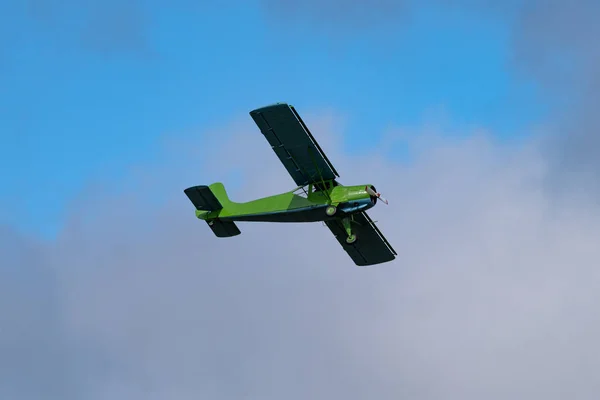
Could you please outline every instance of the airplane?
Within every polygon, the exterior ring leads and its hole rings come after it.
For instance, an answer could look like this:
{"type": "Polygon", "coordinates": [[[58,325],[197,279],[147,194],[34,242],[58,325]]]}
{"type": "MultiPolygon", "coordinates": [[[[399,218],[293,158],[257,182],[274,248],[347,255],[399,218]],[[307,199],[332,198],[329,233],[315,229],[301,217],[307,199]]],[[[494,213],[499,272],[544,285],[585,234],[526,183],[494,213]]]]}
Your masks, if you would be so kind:
{"type": "Polygon", "coordinates": [[[271,222],[324,222],[357,266],[368,266],[393,261],[397,254],[366,212],[380,200],[387,204],[372,184],[345,186],[336,181],[339,175],[293,106],[286,103],[276,103],[250,111],[250,115],[297,186],[291,191],[243,203],[237,203],[230,200],[222,183],[218,182],[208,186],[202,185],[189,187],[183,191],[195,207],[196,217],[205,221],[218,238],[233,237],[241,233],[235,222],[240,221],[271,222]]]}

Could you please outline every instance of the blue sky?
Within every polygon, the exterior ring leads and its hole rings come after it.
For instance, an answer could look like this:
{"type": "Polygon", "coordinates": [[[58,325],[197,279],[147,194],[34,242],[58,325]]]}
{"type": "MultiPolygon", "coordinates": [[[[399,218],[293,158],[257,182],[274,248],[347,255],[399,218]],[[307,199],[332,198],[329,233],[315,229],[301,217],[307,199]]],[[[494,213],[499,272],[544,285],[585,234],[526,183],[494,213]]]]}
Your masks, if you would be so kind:
{"type": "Polygon", "coordinates": [[[479,125],[490,129],[502,140],[526,134],[528,127],[540,120],[545,105],[532,83],[517,75],[511,65],[510,19],[490,19],[463,11],[423,6],[397,24],[353,30],[340,26],[338,35],[309,19],[278,21],[276,12],[270,12],[260,3],[247,1],[226,9],[163,6],[158,0],[134,11],[114,5],[119,18],[86,17],[87,8],[68,7],[39,15],[20,4],[2,5],[0,55],[0,170],[2,175],[0,223],[6,223],[31,234],[52,238],[60,228],[70,202],[92,178],[118,182],[129,164],[151,163],[160,151],[160,139],[164,134],[177,135],[191,127],[224,125],[256,107],[284,100],[303,110],[335,109],[349,118],[345,133],[347,152],[358,151],[389,126],[416,127],[440,109],[457,131],[479,125]]]}

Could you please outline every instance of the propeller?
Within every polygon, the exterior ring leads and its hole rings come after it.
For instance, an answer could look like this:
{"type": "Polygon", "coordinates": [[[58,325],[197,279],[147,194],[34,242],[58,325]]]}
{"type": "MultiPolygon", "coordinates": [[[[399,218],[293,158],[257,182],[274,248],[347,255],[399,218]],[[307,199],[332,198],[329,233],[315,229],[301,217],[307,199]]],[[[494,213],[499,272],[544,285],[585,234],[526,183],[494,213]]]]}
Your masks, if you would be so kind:
{"type": "Polygon", "coordinates": [[[377,192],[374,186],[366,186],[365,189],[370,196],[381,199],[387,206],[388,204],[388,202],[385,198],[381,197],[381,194],[377,192]]]}

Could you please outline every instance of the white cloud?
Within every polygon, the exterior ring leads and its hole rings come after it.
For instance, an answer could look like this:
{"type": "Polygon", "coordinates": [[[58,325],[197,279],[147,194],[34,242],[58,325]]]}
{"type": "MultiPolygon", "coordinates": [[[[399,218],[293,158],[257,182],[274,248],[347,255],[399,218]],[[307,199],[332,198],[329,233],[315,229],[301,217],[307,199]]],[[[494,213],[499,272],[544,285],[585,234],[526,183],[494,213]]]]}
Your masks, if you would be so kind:
{"type": "MultiPolygon", "coordinates": [[[[189,185],[207,183],[227,177],[226,165],[244,169],[244,185],[231,189],[231,198],[244,200],[285,190],[294,186],[249,118],[235,124],[229,143],[185,143],[205,156],[181,155],[176,146],[162,167],[137,173],[125,193],[83,195],[59,241],[49,249],[27,242],[30,254],[44,254],[46,258],[19,261],[22,271],[53,270],[53,278],[40,281],[41,289],[25,285],[3,303],[4,331],[14,334],[0,336],[0,349],[13,349],[0,358],[0,369],[8,371],[17,359],[46,373],[32,375],[33,382],[21,383],[14,377],[0,385],[13,399],[52,376],[57,384],[44,392],[62,398],[121,399],[198,398],[233,399],[324,398],[512,399],[596,398],[599,350],[595,343],[600,325],[593,309],[598,300],[600,214],[594,209],[582,210],[565,203],[554,204],[542,188],[547,166],[535,142],[521,149],[498,147],[484,131],[464,141],[449,140],[427,131],[412,136],[423,137],[415,162],[408,166],[370,154],[352,158],[340,151],[341,133],[335,129],[337,119],[303,112],[303,116],[347,184],[372,182],[390,199],[390,206],[378,205],[371,214],[399,253],[398,261],[366,269],[355,267],[326,228],[316,224],[239,224],[242,236],[218,240],[195,215],[182,190],[189,185]],[[10,314],[10,299],[40,298],[45,293],[56,302],[10,314]],[[29,341],[13,331],[22,321],[32,321],[29,341]],[[50,339],[54,352],[25,352],[23,345],[45,350],[50,339]],[[167,197],[157,205],[148,200],[156,192],[167,197]]],[[[11,244],[2,253],[22,255],[26,252],[11,244]]]]}

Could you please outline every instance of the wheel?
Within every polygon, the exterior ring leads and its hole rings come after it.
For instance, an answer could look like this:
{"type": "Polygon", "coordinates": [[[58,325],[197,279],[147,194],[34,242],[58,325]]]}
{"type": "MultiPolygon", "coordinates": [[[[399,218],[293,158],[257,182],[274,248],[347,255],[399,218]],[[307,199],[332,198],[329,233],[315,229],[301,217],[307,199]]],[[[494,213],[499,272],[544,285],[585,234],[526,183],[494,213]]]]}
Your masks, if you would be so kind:
{"type": "Polygon", "coordinates": [[[329,216],[332,216],[336,214],[337,208],[334,206],[328,206],[326,210],[326,214],[329,216]]]}
{"type": "Polygon", "coordinates": [[[209,226],[213,226],[214,225],[214,221],[209,221],[208,224],[209,226]]]}
{"type": "Polygon", "coordinates": [[[349,245],[350,244],[354,243],[357,239],[357,236],[354,234],[349,235],[346,239],[346,241],[349,245]]]}

